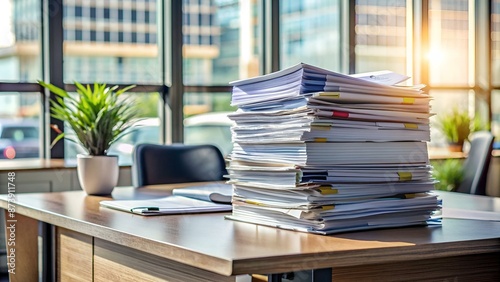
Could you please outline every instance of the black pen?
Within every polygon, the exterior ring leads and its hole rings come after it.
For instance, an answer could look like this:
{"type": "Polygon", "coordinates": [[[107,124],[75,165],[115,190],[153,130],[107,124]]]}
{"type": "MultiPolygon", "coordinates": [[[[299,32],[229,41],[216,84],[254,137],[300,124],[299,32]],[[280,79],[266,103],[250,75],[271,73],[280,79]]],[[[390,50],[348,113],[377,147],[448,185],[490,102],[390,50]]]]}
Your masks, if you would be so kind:
{"type": "Polygon", "coordinates": [[[158,207],[135,207],[137,208],[132,208],[131,211],[135,213],[150,212],[157,212],[161,209],[158,207]]]}

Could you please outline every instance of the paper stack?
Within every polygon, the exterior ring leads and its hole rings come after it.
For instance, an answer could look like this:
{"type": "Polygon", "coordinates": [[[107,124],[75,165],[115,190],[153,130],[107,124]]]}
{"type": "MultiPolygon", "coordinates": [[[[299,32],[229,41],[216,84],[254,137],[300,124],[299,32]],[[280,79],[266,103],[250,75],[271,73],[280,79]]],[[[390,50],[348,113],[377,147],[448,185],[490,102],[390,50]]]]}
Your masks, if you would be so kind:
{"type": "Polygon", "coordinates": [[[347,76],[305,64],[299,65],[271,74],[231,83],[233,87],[232,103],[240,109],[229,117],[236,122],[232,129],[234,145],[229,168],[230,181],[233,185],[233,213],[229,218],[236,220],[294,230],[323,234],[376,228],[426,224],[431,220],[433,212],[439,208],[439,200],[428,192],[433,189],[434,181],[431,176],[426,143],[429,139],[430,97],[422,92],[422,86],[392,86],[408,78],[388,71],[358,75],[347,76]]]}

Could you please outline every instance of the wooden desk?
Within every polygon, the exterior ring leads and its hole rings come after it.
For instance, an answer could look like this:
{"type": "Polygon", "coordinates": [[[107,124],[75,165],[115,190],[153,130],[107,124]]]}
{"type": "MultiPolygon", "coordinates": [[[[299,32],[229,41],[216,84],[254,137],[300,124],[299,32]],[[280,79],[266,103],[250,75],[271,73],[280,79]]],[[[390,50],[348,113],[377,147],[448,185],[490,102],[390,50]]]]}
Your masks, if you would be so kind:
{"type": "MultiPolygon", "coordinates": [[[[37,226],[39,220],[55,227],[55,242],[56,268],[58,280],[97,281],[162,281],[235,281],[234,275],[253,273],[269,274],[311,269],[331,269],[331,275],[335,281],[368,279],[380,281],[399,280],[435,280],[462,281],[482,280],[500,281],[500,222],[458,219],[445,219],[441,227],[415,227],[347,233],[331,236],[314,235],[225,220],[224,213],[146,217],[99,207],[99,202],[110,198],[85,195],[81,190],[56,193],[18,194],[16,206],[16,275],[12,275],[12,281],[36,281],[37,258],[36,254],[37,226]]],[[[448,202],[454,207],[464,205],[473,208],[475,202],[495,206],[500,203],[498,199],[441,192],[446,206],[448,202]]],[[[113,199],[150,198],[168,195],[169,190],[154,188],[135,190],[131,188],[117,188],[113,193],[113,199]]],[[[0,199],[0,208],[8,208],[7,196],[3,195],[0,199]]]]}

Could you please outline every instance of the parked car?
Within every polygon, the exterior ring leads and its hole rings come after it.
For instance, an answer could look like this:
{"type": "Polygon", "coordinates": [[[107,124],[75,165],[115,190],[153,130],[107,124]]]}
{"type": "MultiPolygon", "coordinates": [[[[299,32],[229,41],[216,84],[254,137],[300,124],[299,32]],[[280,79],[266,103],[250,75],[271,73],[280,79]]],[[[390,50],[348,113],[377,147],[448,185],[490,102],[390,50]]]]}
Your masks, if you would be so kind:
{"type": "Polygon", "coordinates": [[[185,119],[184,122],[184,144],[211,144],[217,146],[220,150],[223,156],[226,157],[232,150],[233,146],[231,136],[231,131],[230,129],[234,122],[228,118],[229,112],[214,112],[212,113],[208,113],[196,115],[185,119]]]}
{"type": "Polygon", "coordinates": [[[139,121],[135,123],[133,127],[122,137],[113,144],[108,151],[108,155],[117,155],[119,158],[119,165],[130,165],[132,162],[132,157],[133,149],[136,144],[145,143],[158,143],[160,139],[160,134],[159,136],[160,128],[160,120],[157,118],[147,118],[139,121]]]}
{"type": "MultiPolygon", "coordinates": [[[[193,145],[196,144],[212,144],[218,147],[225,157],[231,152],[232,148],[231,133],[230,128],[233,123],[227,116],[228,112],[215,112],[202,114],[190,117],[184,120],[184,143],[193,145]]],[[[150,118],[139,121],[135,124],[128,134],[127,134],[110,147],[108,154],[113,155],[118,155],[120,164],[132,164],[132,154],[134,146],[141,143],[158,143],[160,140],[159,130],[160,122],[158,118],[150,118]]]]}
{"type": "Polygon", "coordinates": [[[0,159],[39,158],[39,149],[40,145],[39,134],[39,125],[37,120],[26,120],[7,119],[3,120],[0,120],[0,159]]]}

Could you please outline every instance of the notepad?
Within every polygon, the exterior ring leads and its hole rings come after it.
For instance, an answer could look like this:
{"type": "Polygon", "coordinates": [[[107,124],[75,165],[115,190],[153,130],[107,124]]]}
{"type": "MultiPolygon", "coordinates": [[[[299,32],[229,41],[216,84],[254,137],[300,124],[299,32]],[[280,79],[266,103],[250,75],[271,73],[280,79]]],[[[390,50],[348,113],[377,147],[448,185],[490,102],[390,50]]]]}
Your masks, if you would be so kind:
{"type": "Polygon", "coordinates": [[[178,189],[174,189],[172,196],[155,199],[141,200],[121,200],[101,201],[100,206],[108,208],[143,215],[158,215],[179,214],[198,213],[232,211],[231,198],[232,185],[222,184],[209,184],[207,185],[178,189]],[[187,191],[181,191],[187,189],[187,191]]]}

